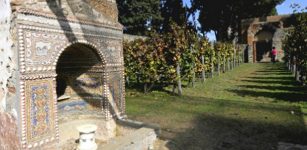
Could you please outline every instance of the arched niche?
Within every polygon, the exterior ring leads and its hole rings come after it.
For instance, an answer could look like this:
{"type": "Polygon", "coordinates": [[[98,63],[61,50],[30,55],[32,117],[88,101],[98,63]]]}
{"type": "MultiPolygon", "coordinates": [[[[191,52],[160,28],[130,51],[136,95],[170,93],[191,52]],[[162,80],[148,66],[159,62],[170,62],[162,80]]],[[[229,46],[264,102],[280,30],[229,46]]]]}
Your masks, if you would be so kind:
{"type": "Polygon", "coordinates": [[[56,89],[58,105],[58,110],[60,116],[62,112],[63,113],[72,112],[68,113],[71,118],[73,113],[88,113],[101,112],[102,108],[101,104],[105,96],[104,87],[105,83],[104,70],[105,65],[102,59],[94,48],[84,44],[80,43],[76,43],[67,47],[61,54],[57,61],[56,70],[57,77],[56,78],[56,89]]]}
{"type": "Polygon", "coordinates": [[[60,146],[64,143],[70,143],[66,141],[72,140],[71,142],[79,138],[79,134],[76,128],[79,125],[90,123],[95,124],[99,127],[97,134],[97,138],[102,140],[109,136],[104,135],[106,123],[103,113],[103,102],[106,98],[106,92],[105,64],[103,60],[104,58],[100,55],[95,47],[80,43],[75,43],[65,48],[57,60],[56,71],[57,76],[56,80],[57,110],[60,146]]]}
{"type": "MultiPolygon", "coordinates": [[[[51,143],[57,143],[62,141],[62,135],[69,133],[68,129],[74,132],[77,131],[73,121],[83,121],[76,124],[92,123],[98,125],[97,139],[107,139],[114,137],[116,125],[113,118],[118,114],[123,115],[125,107],[124,97],[123,68],[120,45],[122,40],[117,38],[107,31],[100,31],[104,33],[113,36],[111,37],[77,32],[73,34],[69,32],[62,32],[61,30],[47,29],[40,27],[34,27],[22,25],[18,31],[20,38],[19,42],[20,90],[20,101],[19,122],[23,148],[30,148],[37,147],[51,143]],[[84,78],[101,78],[101,82],[98,84],[102,89],[96,90],[97,95],[88,99],[86,96],[95,94],[92,89],[88,91],[86,89],[82,92],[82,88],[76,88],[80,91],[73,90],[75,94],[70,95],[62,100],[58,101],[59,97],[65,94],[68,85],[83,84],[78,81],[84,78]],[[77,111],[65,106],[70,101],[65,101],[68,97],[72,102],[74,98],[88,107],[82,107],[77,111]],[[65,74],[69,74],[73,76],[65,79],[65,74]],[[76,63],[79,59],[84,60],[82,63],[76,63]],[[114,86],[112,84],[120,85],[120,89],[114,86]],[[94,98],[99,100],[91,102],[94,98]],[[71,69],[71,71],[66,72],[64,71],[71,69]],[[79,68],[79,72],[75,71],[79,68]],[[67,122],[67,126],[63,125],[67,122]]],[[[87,83],[92,86],[97,85],[91,80],[84,84],[86,88],[87,83]]]]}

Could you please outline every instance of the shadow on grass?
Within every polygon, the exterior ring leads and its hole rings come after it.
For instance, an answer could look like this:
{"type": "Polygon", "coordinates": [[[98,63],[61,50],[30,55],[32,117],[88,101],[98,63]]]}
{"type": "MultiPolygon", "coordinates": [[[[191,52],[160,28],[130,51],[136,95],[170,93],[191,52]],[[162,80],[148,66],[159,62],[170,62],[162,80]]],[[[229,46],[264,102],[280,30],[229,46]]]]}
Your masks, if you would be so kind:
{"type": "Polygon", "coordinates": [[[294,117],[301,123],[287,126],[266,122],[254,122],[247,119],[241,118],[229,118],[208,113],[203,114],[198,116],[195,120],[193,128],[182,131],[178,131],[174,138],[168,143],[167,147],[173,150],[204,150],[208,149],[213,150],[264,150],[277,149],[278,145],[278,142],[293,142],[301,144],[306,144],[307,139],[306,136],[306,130],[304,130],[304,123],[301,116],[294,117]]]}
{"type": "Polygon", "coordinates": [[[251,77],[245,77],[245,79],[252,79],[267,80],[284,80],[293,81],[293,77],[285,76],[272,76],[274,77],[268,76],[255,76],[251,77]]]}
{"type": "Polygon", "coordinates": [[[307,102],[307,88],[299,85],[294,79],[290,72],[286,71],[284,65],[280,64],[272,65],[274,64],[269,64],[263,67],[266,70],[256,71],[252,76],[246,77],[240,81],[241,83],[237,86],[240,88],[231,89],[227,90],[242,97],[249,96],[256,98],[261,97],[267,98],[271,98],[277,100],[292,102],[307,102]]]}
{"type": "MultiPolygon", "coordinates": [[[[274,72],[260,72],[262,73],[257,72],[259,73],[255,72],[251,74],[256,75],[263,75],[274,74],[274,72]]],[[[285,72],[278,72],[278,75],[291,75],[291,73],[285,72]]],[[[276,73],[276,72],[275,71],[275,73],[276,73]]]]}
{"type": "Polygon", "coordinates": [[[286,81],[288,80],[284,81],[278,81],[274,80],[276,81],[268,80],[257,80],[259,79],[255,80],[245,79],[240,81],[245,82],[247,82],[261,84],[271,84],[269,85],[275,84],[290,85],[298,85],[293,81],[286,81]]]}
{"type": "Polygon", "coordinates": [[[291,74],[289,72],[284,70],[285,69],[276,69],[266,68],[269,70],[260,70],[255,72],[258,73],[279,73],[277,74],[281,73],[284,74],[282,73],[291,74]]]}
{"type": "Polygon", "coordinates": [[[268,90],[272,91],[279,90],[287,92],[300,92],[304,90],[305,89],[307,90],[306,88],[295,87],[283,86],[267,86],[261,85],[263,86],[259,85],[239,85],[239,87],[247,89],[261,89],[268,90]]]}
{"type": "Polygon", "coordinates": [[[180,103],[182,103],[185,105],[196,105],[194,106],[201,105],[210,105],[217,106],[223,108],[233,108],[238,109],[238,110],[242,108],[247,109],[253,110],[251,109],[267,111],[272,112],[280,111],[284,111],[288,112],[292,110],[296,110],[300,108],[296,106],[291,106],[268,103],[263,103],[248,101],[249,102],[231,100],[219,99],[215,99],[203,97],[197,97],[183,96],[182,98],[185,100],[181,100],[180,103]]]}
{"type": "Polygon", "coordinates": [[[303,118],[303,114],[300,107],[265,103],[249,102],[207,98],[203,97],[196,97],[188,96],[178,97],[174,96],[166,100],[156,101],[149,99],[145,100],[142,98],[135,100],[135,103],[141,106],[147,112],[143,112],[137,116],[131,117],[142,121],[160,124],[162,131],[160,138],[168,141],[167,147],[172,150],[260,150],[264,150],[277,149],[278,142],[290,142],[300,144],[307,144],[307,133],[303,118]]]}
{"type": "Polygon", "coordinates": [[[240,96],[244,96],[261,97],[272,98],[278,101],[281,100],[281,101],[296,102],[306,102],[307,98],[307,93],[287,92],[278,92],[274,91],[268,92],[261,91],[249,90],[227,90],[234,93],[235,93],[240,96]]]}
{"type": "MultiPolygon", "coordinates": [[[[235,101],[235,102],[227,100],[215,99],[210,99],[194,97],[190,97],[189,100],[183,103],[194,106],[201,105],[211,105],[223,108],[221,112],[207,112],[199,113],[195,117],[192,127],[187,129],[180,128],[179,130],[175,127],[171,130],[164,130],[166,137],[163,137],[170,140],[167,146],[172,150],[204,150],[208,149],[219,150],[262,150],[277,149],[278,145],[278,142],[288,142],[300,144],[307,144],[307,133],[304,122],[303,115],[304,115],[299,107],[293,106],[286,106],[270,104],[262,104],[250,102],[235,101]],[[287,116],[291,122],[286,123],[278,120],[279,115],[280,117],[287,116]],[[255,114],[244,114],[248,112],[255,112],[255,114]],[[227,111],[227,109],[236,110],[235,112],[231,111],[227,111]],[[292,116],[290,113],[291,111],[295,112],[292,116]],[[276,114],[272,116],[266,116],[269,114],[276,114]]],[[[190,113],[197,114],[194,112],[179,110],[175,110],[185,114],[190,113]]]]}

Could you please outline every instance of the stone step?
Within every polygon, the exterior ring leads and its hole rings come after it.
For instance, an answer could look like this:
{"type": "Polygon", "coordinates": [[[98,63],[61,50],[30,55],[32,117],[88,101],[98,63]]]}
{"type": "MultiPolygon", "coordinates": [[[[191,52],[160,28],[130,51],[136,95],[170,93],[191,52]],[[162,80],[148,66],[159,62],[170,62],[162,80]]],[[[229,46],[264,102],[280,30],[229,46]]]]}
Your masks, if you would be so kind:
{"type": "Polygon", "coordinates": [[[98,149],[111,150],[146,150],[153,149],[154,143],[157,138],[157,134],[154,129],[143,127],[130,134],[120,137],[110,140],[107,144],[99,145],[98,144],[98,149]]]}

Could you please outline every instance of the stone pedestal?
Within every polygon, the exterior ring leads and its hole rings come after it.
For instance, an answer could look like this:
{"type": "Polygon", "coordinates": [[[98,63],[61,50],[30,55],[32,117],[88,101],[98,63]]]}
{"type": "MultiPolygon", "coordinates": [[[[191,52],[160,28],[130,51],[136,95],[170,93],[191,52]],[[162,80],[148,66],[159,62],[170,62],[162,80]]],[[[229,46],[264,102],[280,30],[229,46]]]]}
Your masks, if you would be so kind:
{"type": "Polygon", "coordinates": [[[78,132],[79,130],[80,136],[78,150],[96,150],[97,148],[97,144],[95,142],[95,131],[97,130],[97,126],[92,124],[85,124],[87,125],[82,125],[78,127],[77,128],[78,132]]]}

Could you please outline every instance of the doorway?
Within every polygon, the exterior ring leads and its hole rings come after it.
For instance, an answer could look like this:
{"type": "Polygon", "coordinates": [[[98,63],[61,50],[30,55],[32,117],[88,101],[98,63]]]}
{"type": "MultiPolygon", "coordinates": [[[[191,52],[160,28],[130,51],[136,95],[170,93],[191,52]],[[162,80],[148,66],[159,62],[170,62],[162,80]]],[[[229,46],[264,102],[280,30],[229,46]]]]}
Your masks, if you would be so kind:
{"type": "Polygon", "coordinates": [[[256,61],[259,62],[266,62],[270,61],[270,54],[272,46],[272,42],[271,40],[269,41],[260,41],[256,42],[256,61]]]}

